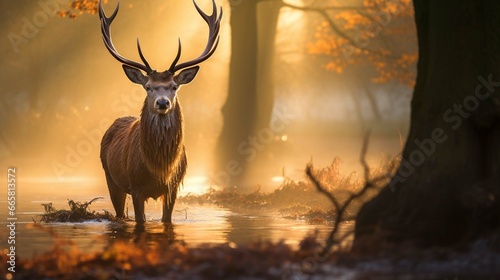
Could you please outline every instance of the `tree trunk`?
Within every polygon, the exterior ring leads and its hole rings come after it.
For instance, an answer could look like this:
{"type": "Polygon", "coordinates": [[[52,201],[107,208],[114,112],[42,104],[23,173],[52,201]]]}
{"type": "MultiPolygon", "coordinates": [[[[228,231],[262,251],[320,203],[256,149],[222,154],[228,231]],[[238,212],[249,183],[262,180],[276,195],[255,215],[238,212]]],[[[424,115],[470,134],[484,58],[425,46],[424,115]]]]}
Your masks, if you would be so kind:
{"type": "Polygon", "coordinates": [[[261,1],[258,6],[258,67],[257,82],[258,107],[257,130],[269,127],[273,109],[275,95],[274,72],[275,42],[279,12],[282,6],[282,3],[278,1],[261,1]]]}
{"type": "Polygon", "coordinates": [[[399,169],[389,184],[374,198],[361,208],[356,223],[354,249],[364,249],[367,244],[372,248],[385,242],[373,242],[374,238],[394,244],[402,243],[420,246],[450,246],[476,239],[498,228],[500,221],[500,121],[500,2],[467,0],[451,1],[414,0],[419,50],[418,74],[411,107],[411,127],[399,169]]]}
{"type": "Polygon", "coordinates": [[[257,82],[257,0],[240,0],[231,5],[231,16],[230,20],[231,32],[231,51],[228,95],[222,110],[224,124],[216,148],[216,169],[211,179],[218,185],[230,186],[241,183],[247,164],[247,155],[238,151],[239,145],[251,135],[256,122],[257,104],[256,86],[257,82]]]}
{"type": "Polygon", "coordinates": [[[260,128],[269,126],[274,100],[274,87],[272,73],[275,32],[279,9],[281,6],[281,2],[265,4],[255,0],[241,0],[234,2],[231,6],[231,52],[228,95],[222,110],[224,125],[218,140],[216,150],[216,168],[212,174],[211,179],[216,185],[229,186],[244,186],[248,175],[248,165],[255,157],[256,151],[261,150],[261,144],[256,142],[256,133],[260,128]],[[260,24],[258,29],[258,10],[266,15],[260,15],[259,19],[265,22],[260,24]],[[263,8],[271,8],[271,11],[263,11],[263,8]],[[258,9],[258,5],[267,5],[258,9]]]}

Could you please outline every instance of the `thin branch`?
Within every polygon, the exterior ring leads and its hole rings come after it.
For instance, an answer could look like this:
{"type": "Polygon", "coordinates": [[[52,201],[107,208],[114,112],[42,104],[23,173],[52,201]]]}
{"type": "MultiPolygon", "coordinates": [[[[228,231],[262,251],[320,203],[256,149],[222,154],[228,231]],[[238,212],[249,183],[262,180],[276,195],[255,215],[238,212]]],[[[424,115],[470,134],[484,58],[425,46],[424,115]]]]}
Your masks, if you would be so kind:
{"type": "MultiPolygon", "coordinates": [[[[298,10],[306,12],[315,12],[321,15],[324,19],[329,25],[331,29],[341,37],[347,40],[353,47],[357,49],[366,51],[375,52],[375,51],[370,49],[366,47],[361,46],[355,39],[350,36],[340,28],[328,14],[328,11],[333,11],[354,10],[358,11],[365,10],[372,10],[372,8],[359,6],[339,6],[317,7],[308,7],[298,6],[293,4],[287,3],[283,0],[273,0],[276,1],[280,1],[283,7],[287,7],[298,10]]],[[[270,0],[263,0],[266,1],[272,1],[270,0]]]]}
{"type": "Polygon", "coordinates": [[[340,215],[342,207],[334,196],[323,187],[317,179],[312,173],[312,166],[310,163],[306,168],[306,173],[310,180],[311,180],[318,191],[323,194],[331,201],[334,206],[337,216],[334,223],[332,230],[327,241],[327,246],[323,250],[323,254],[328,253],[334,244],[334,238],[339,228],[341,217],[340,215]]]}
{"type": "Polygon", "coordinates": [[[372,10],[373,8],[362,6],[329,6],[311,7],[307,7],[299,6],[292,4],[288,3],[284,0],[277,0],[281,2],[282,2],[283,5],[289,7],[296,9],[307,11],[311,11],[332,10],[372,10]]]}
{"type": "Polygon", "coordinates": [[[338,236],[340,222],[344,221],[345,212],[351,205],[355,201],[366,194],[369,190],[374,188],[379,181],[385,180],[390,177],[390,171],[380,176],[370,179],[370,172],[368,164],[366,160],[366,156],[368,148],[370,132],[368,131],[365,135],[361,152],[360,160],[364,170],[365,183],[362,189],[357,192],[354,192],[350,194],[346,201],[340,203],[335,196],[323,187],[313,173],[313,168],[311,164],[308,165],[306,169],[306,174],[318,191],[326,196],[332,203],[335,209],[337,216],[335,220],[325,248],[323,248],[323,254],[327,254],[334,245],[342,243],[346,238],[352,234],[352,232],[345,233],[340,236],[338,236]]]}
{"type": "MultiPolygon", "coordinates": [[[[331,18],[328,12],[335,12],[347,10],[351,10],[355,11],[360,15],[371,21],[376,23],[380,29],[379,33],[381,33],[384,26],[374,17],[369,13],[372,11],[377,11],[381,9],[374,7],[352,6],[336,6],[314,7],[314,5],[305,7],[288,3],[284,0],[259,0],[262,1],[276,1],[281,3],[282,7],[287,7],[306,12],[315,12],[320,14],[329,25],[332,30],[341,37],[347,40],[351,46],[358,50],[367,51],[376,55],[380,55],[389,59],[396,59],[400,57],[392,54],[386,54],[380,51],[372,49],[367,46],[363,46],[339,27],[337,23],[331,18]]],[[[377,36],[388,49],[390,45],[389,43],[383,34],[378,34],[377,36]]],[[[370,41],[374,39],[371,36],[370,41]]]]}
{"type": "Polygon", "coordinates": [[[364,176],[365,182],[369,182],[370,173],[369,166],[367,163],[366,159],[366,155],[369,141],[369,139],[371,132],[370,130],[367,130],[364,137],[363,142],[362,148],[360,156],[360,161],[363,167],[364,172],[364,176]]]}
{"type": "Polygon", "coordinates": [[[313,169],[312,164],[308,164],[306,168],[306,173],[309,178],[312,182],[318,191],[322,193],[331,201],[334,206],[336,211],[340,211],[341,206],[337,199],[333,196],[333,194],[328,191],[324,188],[323,188],[321,184],[314,175],[313,176],[312,169],[313,169]]]}
{"type": "Polygon", "coordinates": [[[307,7],[303,7],[291,4],[285,2],[281,2],[283,6],[303,11],[310,11],[318,13],[327,21],[332,29],[339,35],[350,42],[356,47],[358,47],[354,41],[353,38],[350,37],[338,27],[336,23],[331,19],[326,11],[326,10],[319,8],[307,7]]]}

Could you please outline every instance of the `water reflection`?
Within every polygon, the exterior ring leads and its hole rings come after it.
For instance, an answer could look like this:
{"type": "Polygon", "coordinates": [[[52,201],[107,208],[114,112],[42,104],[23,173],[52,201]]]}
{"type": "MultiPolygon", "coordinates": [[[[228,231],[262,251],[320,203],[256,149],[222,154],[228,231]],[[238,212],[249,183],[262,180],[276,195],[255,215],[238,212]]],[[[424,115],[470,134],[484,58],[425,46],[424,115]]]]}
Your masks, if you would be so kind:
{"type": "MultiPolygon", "coordinates": [[[[181,241],[191,246],[197,246],[201,244],[218,244],[228,242],[244,243],[254,241],[271,241],[276,242],[283,240],[294,247],[308,234],[318,230],[321,238],[326,238],[330,229],[330,225],[311,225],[303,221],[289,220],[282,218],[280,214],[266,210],[237,212],[211,205],[176,204],[173,215],[173,225],[161,224],[161,202],[150,201],[146,206],[147,223],[141,227],[137,227],[135,222],[106,222],[92,221],[81,223],[60,223],[42,224],[42,228],[32,228],[33,220],[39,220],[38,214],[42,214],[43,208],[40,203],[52,202],[57,209],[68,209],[67,199],[71,198],[76,201],[88,201],[97,196],[105,197],[96,201],[89,207],[91,211],[111,210],[112,206],[106,189],[102,189],[100,185],[95,185],[85,181],[69,185],[62,183],[26,180],[18,196],[16,238],[16,253],[22,258],[26,258],[44,253],[52,248],[55,241],[54,237],[72,241],[81,252],[95,252],[100,251],[114,242],[121,241],[128,243],[137,242],[145,242],[153,246],[167,246],[181,241]]],[[[0,239],[6,240],[7,231],[6,222],[7,214],[0,210],[0,239]]],[[[0,207],[6,209],[6,200],[0,200],[0,207]]],[[[134,209],[129,205],[128,209],[134,209]]],[[[202,181],[201,177],[197,179],[202,181]]]]}
{"type": "Polygon", "coordinates": [[[141,225],[137,224],[122,222],[112,222],[107,225],[106,238],[110,244],[117,241],[129,242],[153,245],[158,245],[163,247],[167,247],[173,243],[182,242],[184,240],[179,239],[175,232],[175,225],[164,223],[153,223],[141,225]]]}
{"type": "MultiPolygon", "coordinates": [[[[52,248],[56,238],[70,240],[77,247],[80,252],[98,252],[113,243],[119,241],[127,243],[144,243],[157,247],[165,248],[176,243],[184,243],[194,247],[203,244],[219,244],[228,242],[245,243],[255,241],[270,241],[277,242],[283,240],[288,244],[295,246],[308,234],[318,231],[319,238],[326,239],[331,226],[327,224],[313,225],[303,221],[297,221],[284,219],[277,213],[265,211],[257,211],[238,213],[214,206],[201,206],[191,205],[187,211],[187,219],[184,211],[177,211],[174,217],[174,224],[165,224],[160,222],[161,216],[161,211],[153,212],[154,218],[148,220],[146,224],[138,226],[133,222],[106,222],[58,223],[42,224],[41,228],[28,226],[33,222],[23,222],[18,224],[16,246],[17,252],[22,259],[46,252],[52,248]]],[[[0,221],[0,226],[5,227],[4,223],[0,221]]]]}

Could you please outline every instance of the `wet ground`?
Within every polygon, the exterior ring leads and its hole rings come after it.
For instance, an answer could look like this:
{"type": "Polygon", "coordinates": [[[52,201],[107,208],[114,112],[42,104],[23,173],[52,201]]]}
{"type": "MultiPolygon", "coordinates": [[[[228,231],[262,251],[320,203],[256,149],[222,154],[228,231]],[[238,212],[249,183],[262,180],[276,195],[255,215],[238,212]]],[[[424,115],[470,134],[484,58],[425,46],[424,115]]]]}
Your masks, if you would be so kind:
{"type": "MultiPolygon", "coordinates": [[[[165,226],[161,221],[161,202],[150,200],[146,206],[147,223],[143,229],[136,228],[135,223],[99,222],[43,224],[44,230],[32,227],[33,220],[39,220],[39,215],[43,213],[43,204],[52,202],[55,209],[69,209],[68,199],[83,202],[89,201],[96,197],[103,197],[92,204],[89,210],[100,211],[105,210],[113,212],[106,186],[102,179],[88,178],[69,178],[64,180],[26,176],[29,170],[23,166],[20,170],[16,198],[16,256],[23,260],[50,250],[54,244],[55,238],[48,233],[48,228],[60,238],[71,240],[78,248],[80,252],[100,252],[110,243],[120,239],[127,241],[141,239],[151,244],[162,244],[176,242],[187,243],[192,249],[201,244],[221,244],[231,242],[242,244],[254,241],[266,240],[275,242],[281,240],[295,248],[305,236],[317,231],[319,240],[325,240],[331,229],[331,224],[311,224],[306,221],[285,219],[278,212],[266,211],[234,211],[212,205],[184,204],[178,203],[173,214],[173,226],[165,226]]],[[[500,258],[498,254],[488,253],[481,245],[470,253],[446,255],[442,260],[437,260],[433,254],[415,259],[411,257],[402,258],[378,257],[374,259],[358,260],[348,265],[339,265],[325,264],[317,267],[314,279],[355,279],[498,279],[500,258]]],[[[314,161],[317,166],[326,166],[337,155],[343,160],[342,172],[360,171],[359,154],[360,140],[345,139],[345,141],[328,142],[329,148],[322,145],[314,146],[311,155],[323,155],[314,157],[314,161]],[[326,150],[332,153],[319,153],[326,150]]],[[[375,167],[380,160],[382,153],[396,155],[400,148],[398,141],[393,139],[389,141],[378,139],[370,144],[369,163],[375,167]]],[[[191,193],[201,193],[208,190],[207,179],[200,173],[193,172],[185,179],[185,185],[180,195],[191,193]]],[[[287,176],[291,176],[295,179],[303,179],[303,167],[310,158],[296,156],[298,153],[290,153],[290,158],[282,160],[295,167],[279,163],[274,165],[287,167],[287,176]]],[[[6,249],[9,232],[8,227],[7,198],[0,196],[0,250],[6,249]]],[[[308,279],[308,275],[303,275],[304,270],[300,264],[288,264],[287,270],[279,271],[278,275],[291,270],[290,279],[308,279]]],[[[278,186],[280,182],[279,169],[259,177],[278,186]]],[[[342,224],[342,231],[349,231],[355,226],[353,222],[342,224]]],[[[127,200],[129,215],[133,217],[132,202],[127,200]]],[[[296,144],[294,149],[299,150],[301,145],[296,144]]],[[[192,170],[196,171],[196,166],[191,166],[192,170]]]]}
{"type": "MultiPolygon", "coordinates": [[[[56,239],[46,231],[49,229],[61,239],[71,240],[78,248],[79,252],[100,252],[111,243],[118,240],[133,241],[138,240],[145,241],[149,244],[184,243],[193,249],[202,244],[217,244],[230,243],[243,244],[254,241],[283,241],[295,248],[309,234],[317,231],[319,240],[325,240],[331,228],[330,224],[311,224],[306,221],[285,219],[278,212],[260,211],[255,210],[239,212],[211,205],[184,204],[178,203],[173,214],[173,226],[165,226],[161,221],[161,203],[149,200],[146,209],[147,223],[144,228],[137,228],[134,222],[121,223],[113,222],[57,223],[43,224],[43,230],[31,226],[43,211],[42,204],[52,202],[55,209],[68,209],[67,199],[84,202],[98,196],[104,197],[91,204],[90,210],[101,211],[105,209],[112,212],[112,206],[105,188],[93,180],[81,180],[70,182],[59,182],[47,180],[23,178],[18,183],[24,187],[18,189],[16,211],[16,256],[20,259],[27,259],[51,250],[56,239]]],[[[324,264],[319,263],[314,272],[315,279],[389,279],[498,279],[500,256],[483,248],[486,244],[480,244],[469,253],[424,253],[400,258],[379,256],[375,258],[357,259],[336,265],[332,263],[324,264]]],[[[283,279],[311,279],[308,271],[303,268],[303,261],[296,264],[284,264],[279,270],[272,272],[281,277],[291,276],[283,279]]],[[[0,234],[2,250],[7,247],[8,229],[7,211],[0,211],[0,234]]],[[[342,231],[351,230],[355,224],[351,222],[342,225],[342,231]]],[[[1,209],[7,209],[7,201],[0,202],[1,209]]],[[[132,203],[128,201],[129,214],[132,218],[132,203]]],[[[213,267],[204,262],[201,266],[213,267]]]]}
{"type": "MultiPolygon", "coordinates": [[[[143,229],[137,229],[134,222],[121,222],[93,221],[81,223],[58,223],[42,224],[46,229],[50,229],[60,237],[70,240],[75,243],[82,252],[89,252],[101,250],[110,242],[119,239],[132,240],[136,238],[143,238],[152,243],[184,242],[194,246],[205,243],[213,244],[230,242],[243,243],[262,240],[277,241],[284,240],[288,244],[295,246],[308,234],[318,231],[320,238],[326,238],[331,228],[330,224],[311,224],[303,220],[294,220],[286,219],[276,212],[254,210],[242,212],[234,212],[227,209],[211,205],[183,204],[177,202],[173,215],[173,226],[165,226],[161,221],[161,201],[149,200],[146,206],[146,214],[148,221],[143,229]]],[[[83,202],[89,201],[96,196],[104,197],[91,204],[90,210],[99,211],[105,209],[109,211],[113,209],[108,195],[100,188],[93,187],[95,181],[63,182],[53,182],[30,180],[24,182],[25,188],[19,190],[17,198],[18,203],[16,214],[16,252],[19,257],[26,258],[47,251],[53,246],[54,238],[48,232],[32,227],[33,221],[39,220],[44,208],[42,204],[52,202],[55,209],[69,209],[67,199],[83,202]],[[71,195],[63,195],[60,189],[71,188],[71,195]],[[23,189],[30,190],[24,193],[23,189]]],[[[7,241],[7,212],[1,211],[0,216],[1,238],[7,241]]],[[[127,200],[129,215],[133,217],[133,207],[131,201],[127,200]]],[[[352,228],[352,224],[348,223],[344,225],[346,229],[352,228]]],[[[0,207],[7,209],[5,200],[0,207]]]]}
{"type": "MultiPolygon", "coordinates": [[[[146,215],[148,222],[144,230],[147,237],[153,242],[162,242],[166,239],[185,242],[194,245],[203,243],[246,242],[260,240],[278,241],[284,239],[288,244],[295,245],[307,235],[317,230],[320,238],[326,238],[331,226],[327,224],[310,224],[306,221],[285,219],[279,213],[266,211],[236,212],[216,206],[202,205],[187,205],[177,204],[173,216],[174,228],[166,230],[161,222],[161,201],[149,200],[146,206],[146,215]]],[[[16,212],[17,221],[16,234],[16,248],[18,256],[22,258],[46,251],[52,246],[54,239],[47,233],[27,226],[37,220],[44,209],[42,204],[51,202],[56,209],[69,209],[68,199],[81,202],[89,201],[96,197],[104,197],[91,204],[90,210],[99,211],[106,210],[114,213],[100,166],[95,177],[67,177],[59,178],[54,176],[50,161],[42,161],[13,159],[0,162],[6,171],[8,164],[13,164],[17,167],[16,212]]],[[[361,139],[354,140],[350,138],[332,142],[324,140],[325,145],[318,145],[318,150],[299,157],[301,144],[291,140],[287,141],[290,156],[272,161],[275,168],[264,168],[259,177],[258,185],[263,187],[262,191],[269,192],[278,187],[282,181],[281,173],[286,167],[286,175],[296,180],[304,180],[304,169],[311,156],[318,154],[313,160],[317,166],[328,166],[336,155],[343,159],[342,167],[347,174],[359,167],[359,149],[361,145],[361,139]],[[333,153],[320,152],[329,149],[331,145],[336,146],[333,153]],[[348,143],[352,149],[338,149],[348,143]]],[[[81,224],[47,224],[58,236],[71,239],[83,251],[99,250],[114,238],[134,238],[134,223],[120,224],[105,222],[88,222],[81,224]]],[[[193,151],[188,174],[185,179],[180,195],[204,193],[210,188],[207,175],[199,171],[203,161],[195,156],[197,153],[193,151]]],[[[377,139],[372,145],[374,166],[380,161],[380,150],[394,155],[399,148],[397,140],[377,139]]],[[[0,200],[0,236],[2,248],[7,245],[5,241],[8,235],[7,224],[7,200],[4,195],[0,200]]],[[[133,206],[129,199],[127,203],[130,216],[133,217],[133,206]]],[[[352,228],[353,224],[345,224],[346,228],[352,228]]],[[[98,164],[98,154],[95,160],[98,164]]],[[[0,193],[5,193],[5,188],[0,193]]]]}

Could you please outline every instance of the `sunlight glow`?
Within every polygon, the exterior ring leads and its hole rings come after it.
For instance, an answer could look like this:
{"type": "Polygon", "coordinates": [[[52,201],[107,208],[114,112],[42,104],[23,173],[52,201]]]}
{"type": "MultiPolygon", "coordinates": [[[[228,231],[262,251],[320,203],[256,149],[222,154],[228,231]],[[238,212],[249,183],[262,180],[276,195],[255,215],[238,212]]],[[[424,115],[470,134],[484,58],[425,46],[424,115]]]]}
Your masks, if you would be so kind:
{"type": "Polygon", "coordinates": [[[100,182],[100,178],[92,177],[77,176],[74,176],[70,177],[25,177],[21,179],[24,183],[85,183],[89,184],[93,183],[94,184],[100,182]]]}
{"type": "MultiPolygon", "coordinates": [[[[304,12],[302,11],[290,8],[283,8],[279,17],[277,29],[277,41],[280,46],[280,59],[286,63],[300,63],[304,57],[304,52],[302,48],[297,46],[303,46],[304,26],[304,12]]],[[[287,3],[294,5],[303,6],[302,0],[288,0],[287,3]]]]}
{"type": "Polygon", "coordinates": [[[275,176],[271,178],[272,182],[277,183],[282,183],[284,181],[284,177],[282,176],[275,176]]]}
{"type": "MultiPolygon", "coordinates": [[[[291,9],[289,9],[282,13],[279,20],[279,25],[284,26],[297,25],[298,21],[299,23],[303,17],[303,13],[302,12],[291,9]]],[[[301,5],[301,3],[292,3],[296,5],[301,5]]]]}
{"type": "Polygon", "coordinates": [[[293,5],[303,5],[303,0],[287,0],[286,2],[293,5]]]}
{"type": "Polygon", "coordinates": [[[277,135],[279,136],[275,136],[274,140],[277,141],[281,141],[286,142],[288,140],[288,136],[286,135],[280,135],[282,136],[277,135]]]}
{"type": "Polygon", "coordinates": [[[207,181],[207,177],[199,175],[200,176],[190,176],[185,178],[183,186],[180,188],[179,195],[195,194],[199,195],[207,192],[210,187],[207,181]]]}

